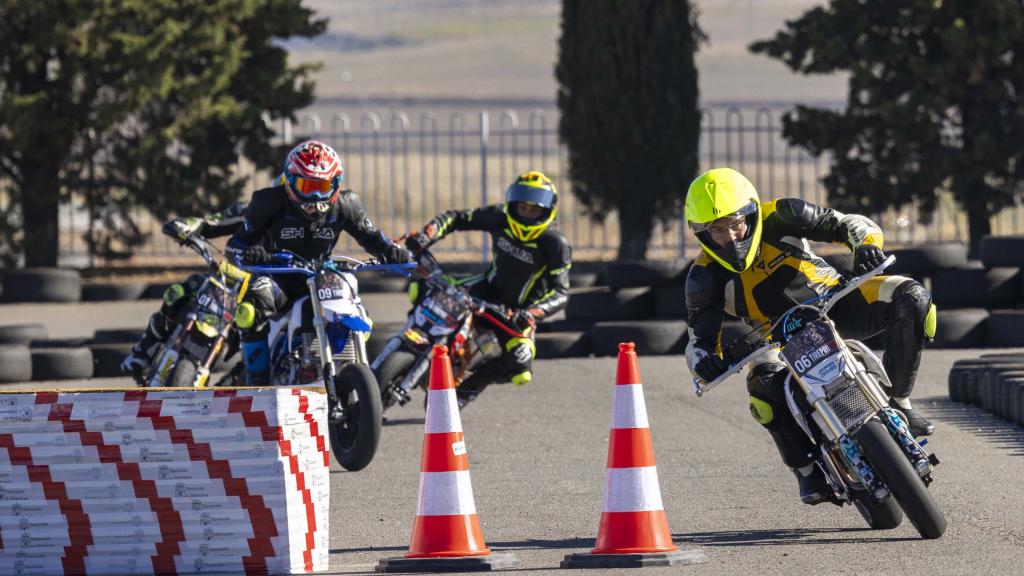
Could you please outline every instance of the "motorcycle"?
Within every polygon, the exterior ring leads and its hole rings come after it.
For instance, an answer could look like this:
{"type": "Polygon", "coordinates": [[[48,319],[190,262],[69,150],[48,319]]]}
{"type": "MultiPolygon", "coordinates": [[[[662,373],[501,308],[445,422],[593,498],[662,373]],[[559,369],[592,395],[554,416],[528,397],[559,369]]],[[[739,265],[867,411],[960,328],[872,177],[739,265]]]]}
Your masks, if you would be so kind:
{"type": "Polygon", "coordinates": [[[853,503],[872,529],[889,529],[900,525],[904,512],[923,538],[934,539],[942,536],[946,528],[946,519],[927,489],[939,458],[925,451],[926,439],[919,443],[910,433],[902,414],[890,407],[886,390],[891,384],[879,358],[862,342],[841,337],[827,313],[835,303],[894,262],[895,256],[889,256],[884,262],[871,271],[842,283],[830,292],[794,306],[769,327],[766,333],[752,332],[725,349],[725,358],[731,362],[729,370],[709,383],[694,377],[695,394],[699,397],[748,365],[778,354],[789,370],[784,386],[787,405],[797,422],[819,451],[814,462],[825,475],[833,491],[832,502],[838,505],[853,503]]]}
{"type": "Polygon", "coordinates": [[[238,352],[238,336],[233,324],[236,310],[246,293],[249,285],[250,274],[228,262],[212,244],[197,234],[181,239],[173,227],[165,226],[163,231],[199,254],[211,270],[176,324],[176,328],[156,356],[159,360],[139,378],[146,387],[206,387],[213,369],[227,346],[227,356],[238,352]],[[220,261],[214,257],[214,252],[221,255],[220,261]]]}
{"type": "Polygon", "coordinates": [[[358,295],[357,273],[372,271],[403,273],[415,264],[379,264],[374,261],[365,262],[345,257],[330,257],[326,259],[304,259],[290,252],[273,253],[270,265],[242,267],[249,272],[268,275],[295,274],[305,277],[310,294],[297,299],[269,321],[270,381],[272,385],[323,385],[328,392],[328,420],[331,449],[339,463],[349,471],[365,468],[373,459],[379,442],[382,414],[378,385],[368,363],[365,346],[372,324],[358,295]]]}
{"type": "Polygon", "coordinates": [[[456,387],[477,368],[501,356],[503,352],[494,330],[501,330],[515,337],[527,337],[510,324],[508,310],[502,306],[486,302],[469,294],[468,289],[452,277],[445,275],[440,264],[428,250],[423,250],[419,257],[415,275],[420,278],[424,296],[416,302],[401,333],[392,336],[370,366],[379,381],[382,406],[385,410],[395,404],[403,405],[410,401],[410,391],[418,386],[426,391],[428,383],[427,375],[431,360],[431,351],[434,345],[444,345],[448,347],[453,369],[453,377],[456,387]]]}

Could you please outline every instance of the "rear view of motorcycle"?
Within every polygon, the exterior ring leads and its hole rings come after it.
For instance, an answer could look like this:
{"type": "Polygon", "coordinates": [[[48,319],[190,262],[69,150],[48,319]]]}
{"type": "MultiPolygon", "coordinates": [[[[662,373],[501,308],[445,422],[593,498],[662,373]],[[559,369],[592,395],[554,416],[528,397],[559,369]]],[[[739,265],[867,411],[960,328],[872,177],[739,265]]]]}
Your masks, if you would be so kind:
{"type": "Polygon", "coordinates": [[[219,261],[213,256],[218,250],[201,236],[193,235],[181,240],[174,229],[165,229],[164,233],[173,237],[199,254],[209,266],[210,271],[190,302],[182,310],[175,329],[156,356],[157,360],[141,377],[146,387],[207,387],[211,372],[225,347],[231,342],[237,350],[237,332],[233,324],[236,310],[249,287],[250,274],[223,259],[219,261]]]}
{"type": "Polygon", "coordinates": [[[867,346],[857,340],[843,340],[827,313],[834,304],[870,278],[879,274],[895,260],[891,255],[883,264],[863,275],[852,279],[826,295],[793,307],[770,327],[765,334],[753,333],[725,349],[732,368],[711,382],[694,379],[695,392],[699,397],[750,363],[778,354],[789,370],[785,385],[787,403],[797,422],[817,448],[816,463],[825,474],[833,491],[832,501],[838,505],[853,504],[873,529],[887,529],[899,526],[905,514],[923,538],[940,538],[946,530],[946,520],[928,490],[938,458],[924,449],[927,439],[919,443],[911,434],[902,414],[891,408],[886,391],[891,385],[880,360],[867,346]]]}
{"type": "Polygon", "coordinates": [[[417,296],[402,332],[391,337],[384,348],[371,365],[380,385],[381,400],[384,410],[395,404],[403,405],[411,399],[410,392],[417,387],[426,389],[432,346],[447,345],[452,362],[454,379],[457,385],[478,367],[502,355],[502,351],[494,330],[503,330],[514,336],[524,337],[509,321],[507,311],[497,305],[485,302],[470,295],[467,288],[451,277],[444,274],[441,266],[429,250],[423,250],[419,257],[416,275],[421,281],[414,285],[424,293],[417,296]]]}
{"type": "Polygon", "coordinates": [[[324,385],[328,393],[328,413],[331,450],[340,465],[352,472],[365,468],[375,455],[380,435],[382,411],[377,380],[368,365],[364,341],[371,331],[371,322],[358,295],[357,272],[382,271],[407,274],[412,264],[380,264],[339,257],[322,260],[306,260],[289,252],[279,252],[273,255],[273,264],[266,266],[246,266],[247,271],[263,274],[297,274],[305,277],[310,294],[292,301],[288,307],[269,320],[270,380],[272,385],[324,385]]]}

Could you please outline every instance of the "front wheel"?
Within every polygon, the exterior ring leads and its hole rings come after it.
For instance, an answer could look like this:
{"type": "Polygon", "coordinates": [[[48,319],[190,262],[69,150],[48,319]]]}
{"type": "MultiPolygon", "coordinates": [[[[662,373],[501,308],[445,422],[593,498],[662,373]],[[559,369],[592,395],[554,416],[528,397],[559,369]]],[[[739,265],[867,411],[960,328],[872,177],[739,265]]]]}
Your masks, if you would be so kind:
{"type": "Polygon", "coordinates": [[[411,352],[401,349],[396,349],[380,365],[377,372],[377,378],[380,388],[382,408],[386,409],[393,405],[396,401],[391,391],[398,387],[413,366],[417,357],[411,352]]]}
{"type": "Polygon", "coordinates": [[[382,421],[382,409],[380,401],[380,393],[375,377],[367,365],[353,363],[344,365],[335,377],[335,395],[330,403],[328,412],[331,449],[340,465],[349,471],[356,471],[364,468],[372,461],[379,443],[382,421]]]}
{"type": "Polygon", "coordinates": [[[182,355],[178,359],[171,375],[166,385],[170,387],[192,387],[198,371],[198,367],[195,362],[191,359],[182,355]]]}
{"type": "Polygon", "coordinates": [[[944,534],[947,524],[946,520],[922,481],[893,439],[881,423],[873,419],[856,432],[855,438],[877,474],[881,477],[907,516],[923,538],[932,539],[939,538],[944,534]]]}
{"type": "Polygon", "coordinates": [[[863,494],[854,500],[854,505],[871,528],[876,530],[891,529],[898,527],[902,522],[904,515],[896,498],[891,496],[883,502],[875,502],[868,494],[863,494]]]}

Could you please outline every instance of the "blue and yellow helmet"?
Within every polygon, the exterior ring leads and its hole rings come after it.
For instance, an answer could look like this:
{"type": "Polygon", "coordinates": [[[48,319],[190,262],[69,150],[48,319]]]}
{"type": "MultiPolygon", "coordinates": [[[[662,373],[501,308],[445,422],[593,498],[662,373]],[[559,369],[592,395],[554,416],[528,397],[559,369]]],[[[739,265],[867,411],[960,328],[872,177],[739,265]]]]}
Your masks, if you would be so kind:
{"type": "Polygon", "coordinates": [[[514,183],[507,189],[504,208],[510,231],[514,237],[523,242],[529,242],[538,238],[550,225],[555,218],[557,210],[557,191],[551,180],[540,171],[529,171],[519,175],[514,183]],[[543,209],[538,216],[528,219],[519,214],[516,209],[517,203],[524,203],[537,206],[543,209]]]}

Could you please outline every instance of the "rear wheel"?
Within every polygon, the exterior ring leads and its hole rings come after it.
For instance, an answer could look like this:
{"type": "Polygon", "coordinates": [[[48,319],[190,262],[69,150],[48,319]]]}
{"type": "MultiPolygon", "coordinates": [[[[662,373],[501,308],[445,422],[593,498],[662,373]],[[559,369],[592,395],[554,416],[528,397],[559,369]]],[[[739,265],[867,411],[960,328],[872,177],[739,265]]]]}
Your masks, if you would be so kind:
{"type": "Polygon", "coordinates": [[[932,539],[942,537],[948,523],[923,482],[895,442],[880,422],[874,420],[867,423],[858,430],[854,438],[860,446],[869,462],[888,487],[908,518],[917,529],[922,537],[932,539]]]}
{"type": "Polygon", "coordinates": [[[375,378],[368,366],[361,364],[345,364],[335,378],[335,398],[331,401],[328,412],[331,447],[337,461],[347,470],[356,471],[366,467],[372,460],[378,447],[382,422],[382,409],[380,401],[380,392],[375,378]]]}
{"type": "Polygon", "coordinates": [[[382,408],[386,409],[395,404],[396,400],[390,391],[397,387],[409,372],[416,360],[416,356],[408,351],[400,349],[392,352],[381,364],[377,371],[377,378],[380,388],[382,408]]]}

